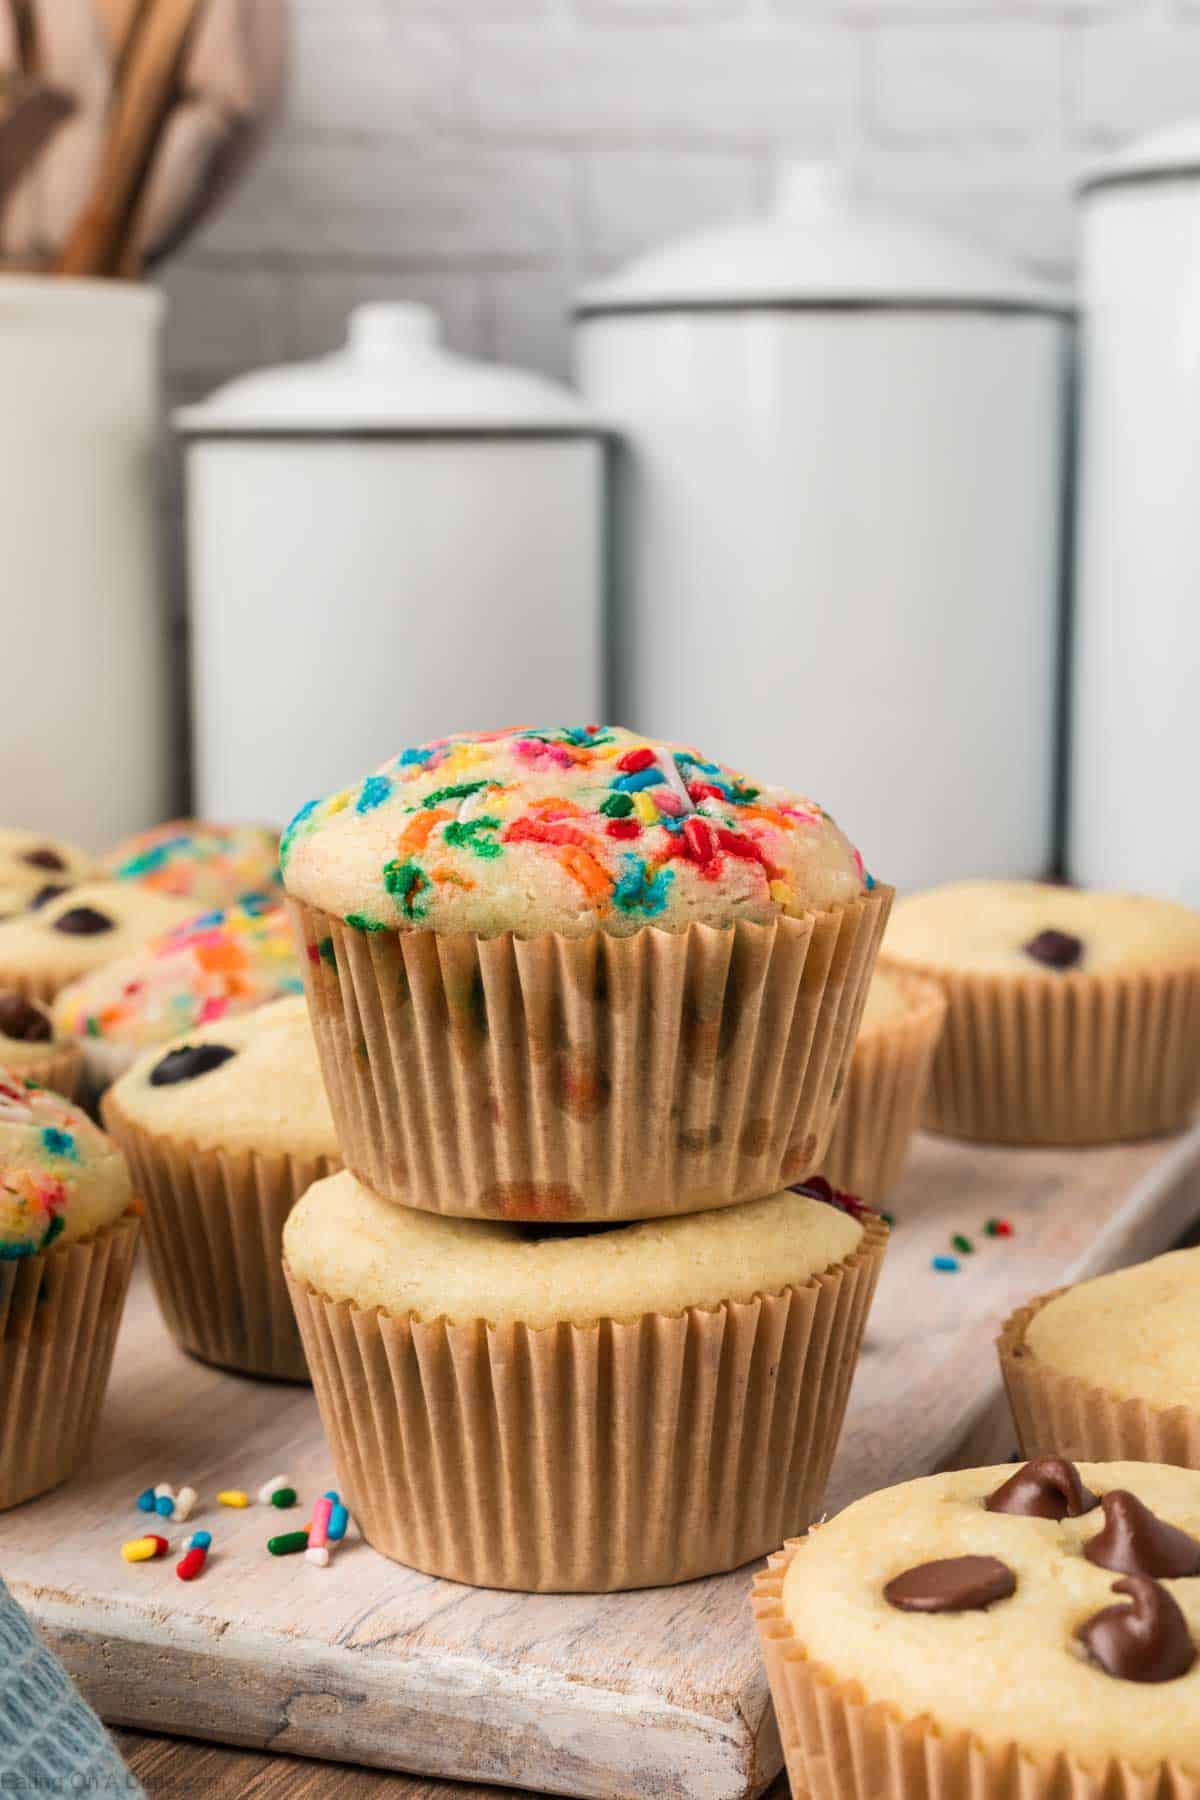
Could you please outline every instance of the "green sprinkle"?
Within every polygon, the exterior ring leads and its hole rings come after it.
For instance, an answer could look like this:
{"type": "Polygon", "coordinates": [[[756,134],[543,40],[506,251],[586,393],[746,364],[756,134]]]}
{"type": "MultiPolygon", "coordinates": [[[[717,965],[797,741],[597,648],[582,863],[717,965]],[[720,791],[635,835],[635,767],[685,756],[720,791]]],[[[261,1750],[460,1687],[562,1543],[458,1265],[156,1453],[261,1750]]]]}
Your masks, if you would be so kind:
{"type": "Polygon", "coordinates": [[[499,831],[501,822],[497,817],[482,815],[464,822],[458,821],[450,822],[445,826],[442,834],[444,842],[452,847],[469,849],[483,859],[493,859],[502,855],[502,846],[493,838],[481,834],[499,831]]]}
{"type": "Polygon", "coordinates": [[[336,966],[336,955],[331,936],[325,936],[318,944],[319,955],[322,960],[331,965],[336,966]]]}
{"type": "Polygon", "coordinates": [[[57,1215],[50,1220],[40,1248],[44,1251],[51,1246],[57,1239],[65,1228],[65,1220],[61,1215],[57,1215]]]}
{"type": "Polygon", "coordinates": [[[344,922],[353,929],[364,932],[381,932],[389,929],[384,923],[372,920],[359,913],[348,914],[344,922]]]}
{"type": "Polygon", "coordinates": [[[429,810],[448,800],[465,798],[486,788],[500,785],[488,779],[481,778],[476,780],[447,786],[433,791],[422,800],[421,804],[423,809],[429,810]]]}
{"type": "Polygon", "coordinates": [[[308,1545],[308,1531],[304,1529],[280,1534],[267,1539],[267,1550],[276,1557],[305,1551],[308,1545]]]}
{"type": "Polygon", "coordinates": [[[278,1489],[271,1495],[270,1502],[272,1506],[281,1509],[293,1507],[297,1501],[297,1494],[295,1489],[291,1487],[283,1487],[278,1489]]]}
{"type": "Polygon", "coordinates": [[[431,886],[429,879],[415,861],[393,861],[385,865],[383,872],[384,883],[387,890],[397,901],[405,915],[412,921],[423,916],[426,906],[419,904],[420,894],[431,886]]]}
{"type": "Polygon", "coordinates": [[[620,818],[629,816],[634,810],[633,799],[625,792],[611,792],[601,803],[599,811],[612,818],[620,818]]]}
{"type": "Polygon", "coordinates": [[[895,1217],[892,1213],[885,1211],[881,1211],[880,1216],[885,1223],[891,1228],[895,1226],[895,1217]]]}
{"type": "Polygon", "coordinates": [[[953,1249],[963,1254],[973,1254],[974,1247],[972,1242],[965,1234],[957,1233],[951,1236],[951,1245],[953,1249]]]}

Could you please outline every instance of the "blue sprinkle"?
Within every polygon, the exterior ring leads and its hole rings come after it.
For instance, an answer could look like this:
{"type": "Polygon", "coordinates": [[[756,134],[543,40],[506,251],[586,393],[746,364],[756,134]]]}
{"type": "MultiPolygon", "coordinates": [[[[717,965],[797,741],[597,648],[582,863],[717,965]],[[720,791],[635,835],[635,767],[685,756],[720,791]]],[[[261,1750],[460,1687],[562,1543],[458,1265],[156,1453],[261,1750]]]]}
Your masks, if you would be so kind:
{"type": "Polygon", "coordinates": [[[212,1540],[211,1533],[204,1530],[197,1530],[190,1535],[189,1547],[207,1549],[211,1548],[212,1540]]]}
{"type": "Polygon", "coordinates": [[[873,875],[867,872],[865,876],[865,884],[868,892],[873,891],[878,885],[876,879],[873,875]]]}
{"type": "Polygon", "coordinates": [[[171,1518],[174,1513],[174,1501],[170,1496],[164,1495],[156,1498],[155,1505],[155,1511],[164,1518],[171,1518]]]}
{"type": "Polygon", "coordinates": [[[345,1536],[349,1520],[348,1512],[345,1506],[339,1502],[333,1505],[327,1531],[327,1535],[330,1542],[340,1542],[345,1536]]]}
{"type": "Polygon", "coordinates": [[[614,790],[626,792],[634,792],[650,787],[665,785],[662,770],[655,765],[636,772],[618,774],[613,783],[614,790]]]}
{"type": "Polygon", "coordinates": [[[406,748],[397,759],[396,766],[402,768],[425,764],[431,760],[434,752],[430,749],[422,748],[406,748]]]}
{"type": "Polygon", "coordinates": [[[55,1127],[45,1127],[41,1134],[42,1144],[48,1155],[73,1162],[79,1162],[80,1154],[74,1138],[70,1133],[55,1127]]]}
{"type": "Polygon", "coordinates": [[[935,1255],[931,1260],[931,1267],[937,1272],[957,1272],[960,1267],[959,1261],[956,1257],[948,1255],[935,1255]]]}
{"type": "Polygon", "coordinates": [[[136,1503],[138,1509],[146,1513],[152,1513],[156,1511],[156,1496],[153,1488],[148,1488],[138,1495],[136,1503]]]}
{"type": "Polygon", "coordinates": [[[331,1500],[335,1505],[340,1503],[340,1494],[335,1490],[325,1490],[323,1497],[331,1500]]]}
{"type": "Polygon", "coordinates": [[[387,776],[374,774],[367,777],[363,784],[355,806],[355,812],[361,815],[372,811],[385,802],[392,793],[392,785],[387,776]]]}

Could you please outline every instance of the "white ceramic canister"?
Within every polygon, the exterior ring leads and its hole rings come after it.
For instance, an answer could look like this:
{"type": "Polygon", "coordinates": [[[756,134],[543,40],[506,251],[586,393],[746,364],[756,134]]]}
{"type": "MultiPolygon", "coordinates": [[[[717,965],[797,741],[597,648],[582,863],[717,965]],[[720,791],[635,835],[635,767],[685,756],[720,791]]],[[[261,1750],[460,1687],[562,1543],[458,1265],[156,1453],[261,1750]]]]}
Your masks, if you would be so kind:
{"type": "Polygon", "coordinates": [[[577,357],[585,399],[624,438],[616,484],[616,714],[635,728],[700,744],[712,755],[814,794],[840,818],[881,876],[904,887],[970,875],[1041,876],[1051,862],[1065,387],[1071,315],[1060,293],[934,231],[864,209],[829,168],[790,168],[768,218],[708,233],[651,255],[583,294],[577,310],[577,357]]]}
{"type": "Polygon", "coordinates": [[[186,441],[195,774],[199,810],[222,818],[284,821],[308,798],[341,787],[407,745],[450,733],[526,723],[593,722],[603,711],[601,639],[603,440],[573,395],[543,378],[454,356],[438,345],[436,317],[423,306],[376,303],[353,312],[346,347],[322,359],[245,376],[174,418],[186,441]]]}
{"type": "Polygon", "coordinates": [[[1200,123],[1169,129],[1139,142],[1095,171],[1082,187],[1082,379],[1068,853],[1069,873],[1081,883],[1150,893],[1200,906],[1200,833],[1196,828],[1196,789],[1200,768],[1200,234],[1200,127],[1200,123]]]}
{"type": "Polygon", "coordinates": [[[162,296],[135,283],[0,275],[0,614],[3,722],[0,732],[0,823],[74,839],[95,850],[162,818],[174,799],[167,722],[168,634],[158,555],[154,451],[158,420],[158,357],[162,296]]]}

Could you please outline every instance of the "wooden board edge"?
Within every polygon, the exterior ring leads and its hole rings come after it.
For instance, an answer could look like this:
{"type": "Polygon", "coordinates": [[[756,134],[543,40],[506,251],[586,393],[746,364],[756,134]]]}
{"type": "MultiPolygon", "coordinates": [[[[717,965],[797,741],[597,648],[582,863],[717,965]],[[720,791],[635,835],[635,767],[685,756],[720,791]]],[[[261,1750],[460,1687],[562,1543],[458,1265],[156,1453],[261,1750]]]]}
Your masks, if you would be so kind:
{"type": "Polygon", "coordinates": [[[605,1800],[617,1793],[703,1794],[706,1800],[747,1800],[768,1785],[784,1760],[764,1680],[718,1713],[564,1678],[541,1670],[500,1670],[484,1657],[387,1655],[341,1662],[283,1634],[241,1632],[236,1643],[201,1619],[182,1621],[134,1607],[107,1605],[85,1621],[71,1597],[16,1578],[10,1587],[98,1712],[109,1723],[328,1760],[605,1800]]]}

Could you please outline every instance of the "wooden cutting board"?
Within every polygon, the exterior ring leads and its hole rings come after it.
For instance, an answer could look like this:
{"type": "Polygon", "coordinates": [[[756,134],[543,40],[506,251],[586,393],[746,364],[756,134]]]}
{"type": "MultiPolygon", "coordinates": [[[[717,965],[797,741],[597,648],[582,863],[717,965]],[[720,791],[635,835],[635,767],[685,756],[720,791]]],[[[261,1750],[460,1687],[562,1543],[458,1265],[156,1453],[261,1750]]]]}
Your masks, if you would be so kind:
{"type": "MultiPolygon", "coordinates": [[[[762,1790],[782,1761],[747,1605],[750,1570],[670,1589],[601,1597],[518,1596],[445,1584],[389,1563],[352,1535],[327,1571],[265,1552],[268,1534],[307,1517],[255,1506],[239,1514],[215,1507],[215,1491],[289,1473],[306,1502],[333,1480],[311,1392],[228,1376],[184,1357],[165,1336],[144,1272],[136,1279],[97,1444],[88,1468],[59,1492],[0,1517],[0,1568],[107,1721],[385,1768],[590,1796],[737,1800],[762,1790]],[[214,1554],[200,1581],[180,1583],[169,1562],[126,1566],[118,1548],[147,1522],[132,1504],[138,1491],[161,1480],[194,1486],[207,1501],[192,1521],[214,1531],[214,1554]]],[[[893,1203],[898,1222],[872,1316],[829,1497],[830,1511],[872,1488],[952,1463],[1004,1459],[1015,1447],[999,1391],[992,1341],[999,1321],[1029,1295],[1163,1250],[1200,1214],[1200,1128],[1164,1143],[1079,1152],[987,1150],[922,1138],[893,1203]],[[960,1230],[977,1245],[956,1274],[936,1274],[929,1261],[960,1230]],[[1012,1239],[986,1238],[982,1225],[992,1215],[1013,1221],[1012,1239]]]]}

